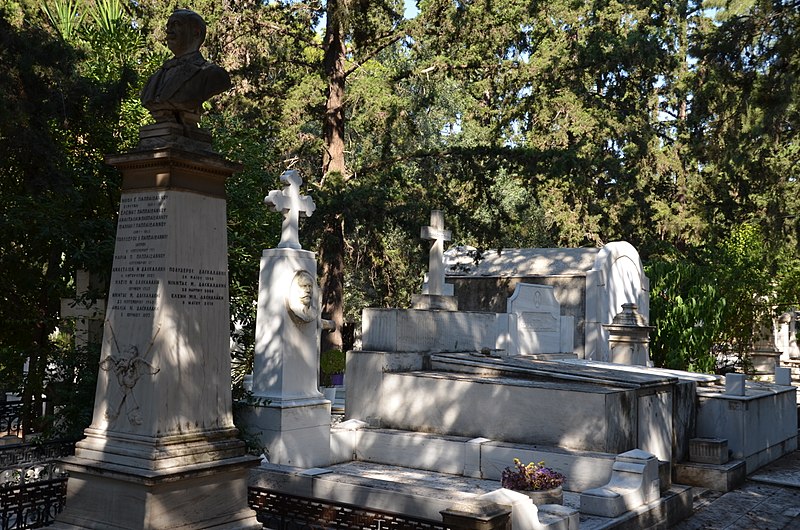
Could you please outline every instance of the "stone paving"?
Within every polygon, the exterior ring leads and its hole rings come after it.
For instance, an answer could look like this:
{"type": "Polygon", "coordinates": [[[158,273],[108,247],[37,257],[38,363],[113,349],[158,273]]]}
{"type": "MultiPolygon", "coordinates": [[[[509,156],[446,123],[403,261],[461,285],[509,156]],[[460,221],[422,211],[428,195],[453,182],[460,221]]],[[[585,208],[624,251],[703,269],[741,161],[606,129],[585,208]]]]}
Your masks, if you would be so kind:
{"type": "Polygon", "coordinates": [[[752,474],[741,488],[724,494],[695,487],[694,506],[694,515],[672,528],[678,530],[763,530],[800,529],[800,451],[796,451],[752,474]]]}

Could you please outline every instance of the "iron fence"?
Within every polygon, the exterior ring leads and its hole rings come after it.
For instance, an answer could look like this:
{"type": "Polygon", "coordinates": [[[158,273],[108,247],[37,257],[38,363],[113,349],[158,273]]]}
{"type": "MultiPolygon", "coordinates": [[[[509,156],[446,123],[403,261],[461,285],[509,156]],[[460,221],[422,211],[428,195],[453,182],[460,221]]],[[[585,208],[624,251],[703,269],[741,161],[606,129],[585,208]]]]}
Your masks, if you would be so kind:
{"type": "Polygon", "coordinates": [[[57,440],[55,441],[26,443],[22,443],[0,446],[0,469],[29,463],[30,464],[60,459],[66,456],[74,455],[76,440],[57,440]]]}
{"type": "Polygon", "coordinates": [[[51,524],[62,510],[66,502],[67,482],[68,476],[57,461],[7,468],[0,472],[0,530],[16,530],[40,528],[51,524]]]}
{"type": "Polygon", "coordinates": [[[22,401],[14,401],[10,402],[0,402],[0,436],[7,435],[20,436],[22,431],[22,424],[21,420],[22,414],[22,401]]]}
{"type": "Polygon", "coordinates": [[[56,460],[74,454],[76,440],[61,440],[45,442],[23,443],[0,446],[0,530],[17,530],[39,528],[51,524],[63,509],[66,499],[68,475],[56,460]]]}
{"type": "Polygon", "coordinates": [[[435,521],[340,503],[296,496],[260,488],[250,487],[248,491],[248,502],[250,507],[256,511],[258,521],[266,528],[277,530],[321,530],[325,529],[346,530],[448,530],[441,521],[435,521]]]}

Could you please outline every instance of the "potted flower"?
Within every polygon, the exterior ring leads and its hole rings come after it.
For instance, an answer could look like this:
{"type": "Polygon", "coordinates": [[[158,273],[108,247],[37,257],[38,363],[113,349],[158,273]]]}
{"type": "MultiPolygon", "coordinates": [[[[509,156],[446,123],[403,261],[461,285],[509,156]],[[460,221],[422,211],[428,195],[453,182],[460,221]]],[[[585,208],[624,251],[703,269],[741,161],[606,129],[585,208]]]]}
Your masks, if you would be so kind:
{"type": "Polygon", "coordinates": [[[544,461],[523,465],[519,459],[514,458],[514,466],[507,467],[502,471],[501,482],[501,487],[524,493],[533,499],[534,504],[561,504],[563,500],[563,493],[562,486],[566,477],[562,474],[544,465],[544,461]]]}

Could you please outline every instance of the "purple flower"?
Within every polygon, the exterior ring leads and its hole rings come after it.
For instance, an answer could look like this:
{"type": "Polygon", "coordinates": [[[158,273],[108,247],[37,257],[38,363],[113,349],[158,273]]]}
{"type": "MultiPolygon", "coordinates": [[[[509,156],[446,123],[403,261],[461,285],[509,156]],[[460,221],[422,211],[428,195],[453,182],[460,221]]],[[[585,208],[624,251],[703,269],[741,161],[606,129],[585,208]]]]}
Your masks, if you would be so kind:
{"type": "Polygon", "coordinates": [[[544,466],[544,462],[534,463],[532,462],[527,465],[523,465],[519,459],[515,458],[513,467],[508,467],[503,470],[501,478],[501,484],[503,488],[521,491],[533,491],[544,490],[554,488],[562,485],[565,480],[565,476],[558,472],[550,468],[544,466]]]}

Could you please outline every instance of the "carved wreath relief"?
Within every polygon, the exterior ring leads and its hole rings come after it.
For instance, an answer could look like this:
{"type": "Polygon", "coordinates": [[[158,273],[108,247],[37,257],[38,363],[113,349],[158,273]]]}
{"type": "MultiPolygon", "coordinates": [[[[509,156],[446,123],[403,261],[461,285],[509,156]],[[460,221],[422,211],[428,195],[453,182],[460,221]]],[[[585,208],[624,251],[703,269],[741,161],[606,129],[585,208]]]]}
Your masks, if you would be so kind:
{"type": "Polygon", "coordinates": [[[135,397],[134,389],[142,375],[156,375],[160,370],[145,359],[152,349],[160,328],[156,332],[143,356],[140,355],[138,346],[132,344],[128,346],[123,356],[109,322],[109,326],[118,356],[109,355],[99,363],[101,369],[108,372],[112,372],[116,377],[122,396],[117,406],[108,408],[105,413],[105,419],[111,422],[116,420],[124,410],[126,417],[131,425],[141,425],[143,420],[138,402],[135,397]]]}

